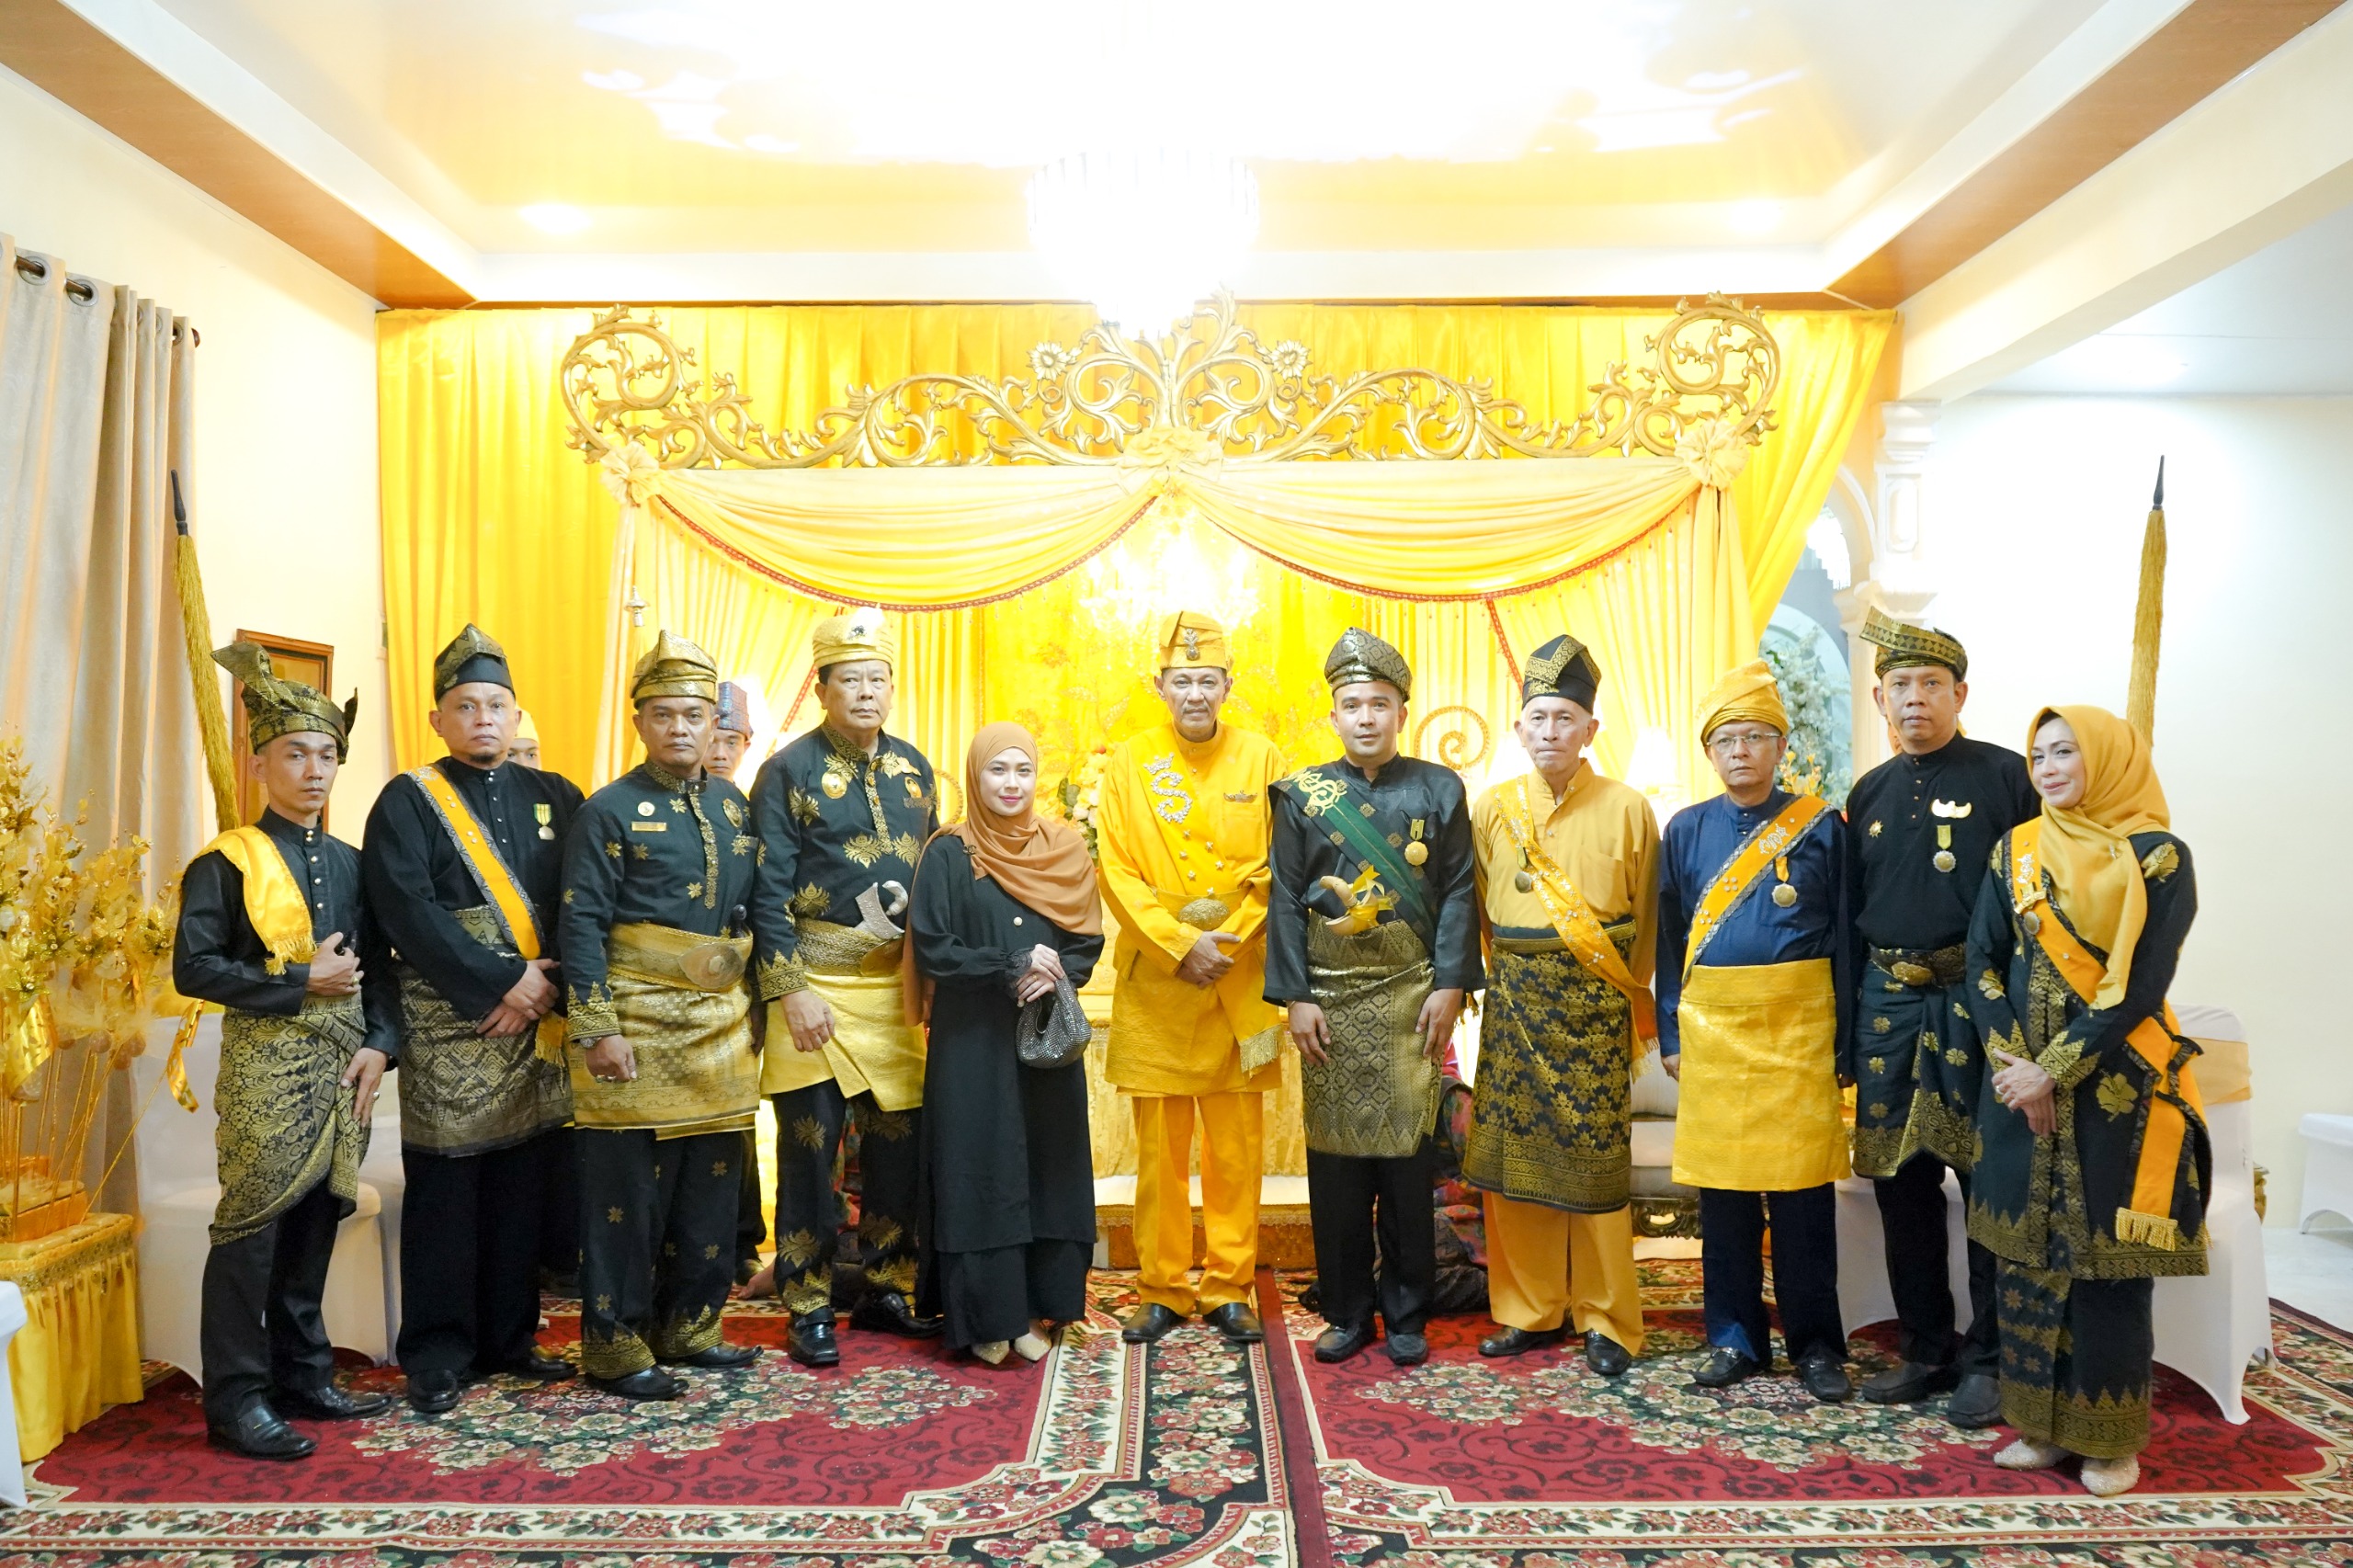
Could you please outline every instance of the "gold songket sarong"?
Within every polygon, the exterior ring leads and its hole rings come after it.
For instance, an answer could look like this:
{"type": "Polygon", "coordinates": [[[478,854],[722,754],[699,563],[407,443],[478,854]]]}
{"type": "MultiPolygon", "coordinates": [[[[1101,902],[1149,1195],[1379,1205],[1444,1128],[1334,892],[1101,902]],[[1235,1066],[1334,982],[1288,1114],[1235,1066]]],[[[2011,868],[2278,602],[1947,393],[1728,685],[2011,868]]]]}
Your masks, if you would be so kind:
{"type": "MultiPolygon", "coordinates": [[[[483,1037],[472,1020],[460,1017],[424,975],[404,962],[397,967],[404,1038],[399,1074],[403,1145],[446,1156],[470,1155],[512,1146],[571,1119],[572,1096],[569,1077],[561,1061],[550,1061],[537,1050],[537,1028],[508,1036],[483,1037]]],[[[506,937],[497,914],[489,904],[454,911],[456,921],[482,945],[510,958],[521,956],[506,937]]]]}
{"type": "Polygon", "coordinates": [[[1685,983],[1677,1013],[1682,1052],[1672,1178],[1686,1186],[1741,1191],[1795,1191],[1843,1178],[1851,1172],[1836,1062],[1836,1015],[1831,960],[1821,958],[1759,966],[1693,966],[1685,983]]]}
{"type": "Polygon", "coordinates": [[[828,1004],[834,1017],[834,1037],[819,1051],[802,1052],[793,1046],[781,999],[770,1003],[759,1086],[762,1095],[785,1093],[833,1079],[846,1099],[870,1091],[881,1111],[897,1112],[922,1106],[926,1049],[922,1030],[905,1022],[901,974],[905,938],[885,938],[867,930],[804,918],[796,923],[799,959],[806,971],[809,989],[828,1004]]]}
{"type": "MultiPolygon", "coordinates": [[[[1631,1100],[1629,1040],[1634,1038],[1634,1014],[1628,997],[1611,982],[1594,972],[1557,937],[1515,937],[1497,934],[1486,994],[1473,1119],[1462,1162],[1463,1178],[1483,1190],[1572,1212],[1606,1213],[1623,1209],[1630,1200],[1631,1100]]],[[[1604,937],[1622,953],[1634,940],[1631,921],[1603,928],[1604,937]]]]}
{"type": "Polygon", "coordinates": [[[1325,1065],[1301,1064],[1306,1145],[1320,1153],[1374,1159],[1413,1155],[1435,1126],[1440,1075],[1438,1067],[1427,1059],[1416,1024],[1434,981],[1428,953],[1409,924],[1393,920],[1346,937],[1334,932],[1323,916],[1309,915],[1308,970],[1313,999],[1324,1010],[1330,1037],[1325,1065]]]}
{"type": "Polygon", "coordinates": [[[222,1195],[210,1233],[214,1244],[223,1244],[261,1231],[326,1179],[347,1216],[357,1202],[358,1167],[365,1156],[370,1128],[354,1116],[353,1093],[340,1082],[367,1033],[359,997],[305,996],[300,1012],[292,1017],[226,1010],[216,1091],[218,1165],[222,1195]]]}
{"type": "Polygon", "coordinates": [[[702,936],[644,922],[614,926],[608,946],[609,990],[622,1032],[633,1048],[637,1077],[625,1083],[600,1082],[588,1073],[583,1050],[570,1052],[575,1124],[596,1130],[653,1130],[663,1139],[751,1129],[759,1096],[759,1065],[753,1047],[748,993],[742,980],[751,938],[702,936]]]}

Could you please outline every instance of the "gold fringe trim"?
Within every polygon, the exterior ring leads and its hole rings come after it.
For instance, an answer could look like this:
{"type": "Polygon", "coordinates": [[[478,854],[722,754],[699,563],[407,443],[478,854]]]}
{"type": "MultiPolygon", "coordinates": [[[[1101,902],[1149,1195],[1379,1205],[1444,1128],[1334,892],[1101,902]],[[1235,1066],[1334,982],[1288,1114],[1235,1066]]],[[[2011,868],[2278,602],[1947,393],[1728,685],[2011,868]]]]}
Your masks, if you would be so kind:
{"type": "Polygon", "coordinates": [[[2162,463],[2155,497],[2147,517],[2140,571],[2128,689],[2127,720],[2145,742],[2154,743],[2154,715],[2162,629],[2164,581],[2166,568],[2167,542],[2163,503],[2162,463]]]}
{"type": "Polygon", "coordinates": [[[2120,1206],[2115,1214],[2113,1233],[2119,1243],[2177,1251],[2181,1245],[2180,1232],[2177,1221],[2171,1216],[2147,1214],[2120,1206]]]}

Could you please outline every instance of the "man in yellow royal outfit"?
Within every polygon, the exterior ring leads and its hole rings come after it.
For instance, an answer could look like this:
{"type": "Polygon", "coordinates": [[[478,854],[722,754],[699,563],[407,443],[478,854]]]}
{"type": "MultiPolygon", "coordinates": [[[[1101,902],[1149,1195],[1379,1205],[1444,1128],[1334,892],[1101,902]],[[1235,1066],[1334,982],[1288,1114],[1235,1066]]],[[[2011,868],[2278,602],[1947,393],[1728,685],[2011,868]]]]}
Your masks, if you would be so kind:
{"type": "Polygon", "coordinates": [[[1262,998],[1268,881],[1268,787],[1284,773],[1278,749],[1265,737],[1222,723],[1221,709],[1232,688],[1232,659],[1222,627],[1207,616],[1186,609],[1165,618],[1158,633],[1156,687],[1171,722],[1114,745],[1105,764],[1097,824],[1102,887],[1121,934],[1106,1070],[1109,1082],[1131,1097],[1139,1150],[1134,1225],[1143,1304],[1124,1324],[1123,1340],[1153,1343],[1198,1309],[1230,1341],[1261,1340],[1262,1324],[1249,1304],[1256,1264],[1258,1203],[1263,1165],[1263,1095],[1278,1084],[1281,1014],[1262,998]],[[1188,1167],[1196,1122],[1199,1127],[1205,1259],[1198,1290],[1188,1282],[1192,1240],[1188,1167]]]}
{"type": "Polygon", "coordinates": [[[1516,732],[1536,771],[1491,787],[1475,805],[1472,824],[1481,899],[1493,953],[1464,1179],[1484,1192],[1491,1312],[1501,1331],[1480,1345],[1483,1357],[1512,1356],[1559,1343],[1574,1325],[1589,1366],[1601,1376],[1621,1376],[1644,1342],[1631,1213],[1631,1075],[1657,1033],[1649,987],[1656,937],[1659,835],[1648,801],[1636,790],[1595,773],[1582,756],[1598,727],[1593,710],[1601,674],[1590,653],[1573,637],[1555,637],[1529,657],[1516,732]]]}
{"type": "Polygon", "coordinates": [[[1693,1378],[1698,1386],[1720,1389],[1768,1369],[1771,1356],[1763,1291],[1764,1235],[1769,1210],[1776,1298],[1788,1355],[1811,1394],[1827,1403],[1852,1396],[1837,1290],[1834,1182],[1850,1174],[1847,1131],[1841,1115],[1839,1055],[1855,992],[1844,821],[1818,797],[1788,793],[1775,782],[1790,724],[1768,665],[1759,659],[1724,675],[1700,706],[1699,736],[1725,792],[1676,814],[1663,835],[1655,993],[1663,1065],[1681,1082],[1672,1178],[1700,1191],[1704,1328],[1711,1352],[1693,1378]]]}

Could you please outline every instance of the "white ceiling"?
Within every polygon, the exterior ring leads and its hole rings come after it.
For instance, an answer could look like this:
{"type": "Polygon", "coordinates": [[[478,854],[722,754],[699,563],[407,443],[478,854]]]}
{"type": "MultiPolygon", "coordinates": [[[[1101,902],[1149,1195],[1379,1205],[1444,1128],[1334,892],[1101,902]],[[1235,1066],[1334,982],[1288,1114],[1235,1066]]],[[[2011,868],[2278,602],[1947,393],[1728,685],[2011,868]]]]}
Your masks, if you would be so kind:
{"type": "Polygon", "coordinates": [[[2322,219],[2139,314],[1984,388],[1984,393],[2196,396],[2304,396],[2353,394],[2353,206],[2322,219]]]}

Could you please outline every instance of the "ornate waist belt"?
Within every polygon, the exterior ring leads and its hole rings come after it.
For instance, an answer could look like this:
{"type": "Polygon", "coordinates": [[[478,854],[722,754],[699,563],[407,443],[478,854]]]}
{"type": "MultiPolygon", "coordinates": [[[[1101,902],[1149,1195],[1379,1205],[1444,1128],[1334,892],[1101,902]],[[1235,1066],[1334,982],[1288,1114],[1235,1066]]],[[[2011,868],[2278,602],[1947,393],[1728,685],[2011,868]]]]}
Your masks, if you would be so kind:
{"type": "Polygon", "coordinates": [[[609,971],[654,984],[713,993],[726,992],[741,983],[751,949],[752,937],[712,937],[647,923],[630,923],[614,926],[608,940],[608,958],[609,971]]]}
{"type": "MultiPolygon", "coordinates": [[[[1538,955],[1565,951],[1566,945],[1556,933],[1524,936],[1506,934],[1505,930],[1497,929],[1491,937],[1494,951],[1500,954],[1538,955]]],[[[1631,942],[1633,935],[1633,922],[1630,918],[1603,924],[1603,934],[1622,948],[1631,942]]]]}
{"type": "Polygon", "coordinates": [[[1870,961],[1904,985],[1915,988],[1948,986],[1960,983],[1966,971],[1966,949],[1962,943],[1932,949],[1870,947],[1870,961]]]}
{"type": "Polygon", "coordinates": [[[1232,915],[1233,903],[1241,896],[1239,892],[1170,892],[1154,889],[1155,895],[1165,910],[1185,924],[1202,930],[1216,930],[1232,915]]]}
{"type": "Polygon", "coordinates": [[[865,929],[806,918],[796,921],[799,959],[807,969],[817,973],[882,975],[894,973],[900,966],[905,945],[904,937],[885,937],[865,929]]]}

